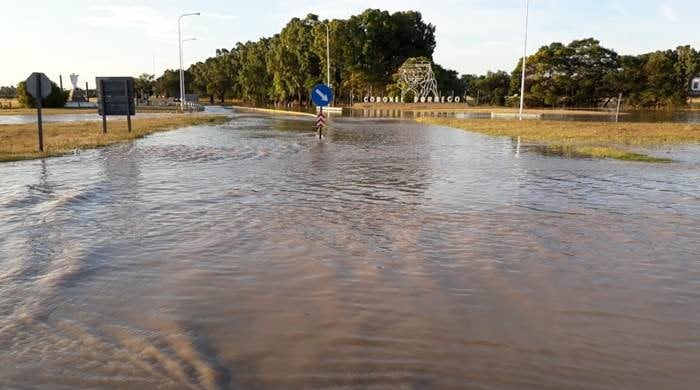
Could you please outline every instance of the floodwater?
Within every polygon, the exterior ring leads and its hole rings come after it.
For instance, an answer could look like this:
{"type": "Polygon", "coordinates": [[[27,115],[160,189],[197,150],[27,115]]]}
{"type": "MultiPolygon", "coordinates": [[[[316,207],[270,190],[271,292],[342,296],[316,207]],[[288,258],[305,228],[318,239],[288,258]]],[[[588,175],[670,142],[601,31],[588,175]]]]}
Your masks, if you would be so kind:
{"type": "MultiPolygon", "coordinates": [[[[491,119],[491,112],[479,112],[439,110],[419,111],[399,109],[358,109],[346,110],[345,114],[350,117],[371,118],[390,118],[411,119],[421,117],[449,117],[461,119],[491,119]]],[[[700,110],[670,110],[644,111],[640,110],[622,112],[619,117],[619,122],[660,122],[689,123],[696,124],[700,123],[700,110]]],[[[571,114],[544,113],[540,119],[554,121],[575,121],[598,122],[614,122],[616,119],[614,111],[601,112],[597,114],[589,114],[585,113],[571,114]]]]}
{"type": "MultiPolygon", "coordinates": [[[[102,117],[96,113],[66,114],[56,114],[42,115],[42,122],[55,122],[60,123],[67,122],[102,121],[102,117]]],[[[0,115],[0,125],[15,125],[20,124],[35,123],[37,122],[37,118],[36,114],[30,115],[26,115],[0,115]]],[[[138,118],[147,118],[172,115],[167,113],[148,113],[144,114],[138,114],[138,118]]],[[[110,117],[109,121],[116,120],[126,120],[126,116],[118,116],[114,117],[110,117]]]]}
{"type": "Polygon", "coordinates": [[[700,382],[700,149],[688,146],[659,152],[675,155],[678,163],[656,164],[548,157],[512,140],[402,121],[347,118],[336,120],[321,143],[313,136],[312,118],[269,117],[238,113],[228,125],[182,129],[107,148],[59,158],[0,164],[0,389],[182,389],[286,388],[331,389],[510,389],[692,389],[700,382]]]}
{"type": "MultiPolygon", "coordinates": [[[[42,115],[42,122],[65,122],[88,121],[97,121],[103,118],[96,113],[83,113],[79,114],[56,114],[42,115]]],[[[12,125],[30,123],[34,123],[38,120],[36,114],[27,115],[23,114],[21,115],[0,115],[0,125],[12,125]]]]}

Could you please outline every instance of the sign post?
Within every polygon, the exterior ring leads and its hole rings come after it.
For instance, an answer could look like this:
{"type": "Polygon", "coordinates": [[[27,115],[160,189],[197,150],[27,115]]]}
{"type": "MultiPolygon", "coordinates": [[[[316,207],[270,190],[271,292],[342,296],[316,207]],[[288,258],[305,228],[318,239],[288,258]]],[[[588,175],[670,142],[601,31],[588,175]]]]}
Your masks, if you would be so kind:
{"type": "MultiPolygon", "coordinates": [[[[103,134],[107,134],[107,125],[106,114],[105,103],[105,99],[100,96],[99,99],[101,110],[102,120],[103,134]]],[[[99,92],[104,90],[104,80],[99,80],[98,84],[97,82],[99,92]]]]}
{"type": "Polygon", "coordinates": [[[50,95],[52,87],[50,81],[46,75],[38,72],[35,72],[30,75],[26,81],[26,88],[28,93],[36,100],[38,125],[38,135],[39,151],[44,152],[43,137],[42,106],[43,99],[50,95]]]}
{"type": "Polygon", "coordinates": [[[319,113],[317,117],[316,125],[319,138],[322,138],[323,134],[322,133],[323,128],[325,125],[325,116],[323,113],[323,107],[321,107],[319,113]]]}
{"type": "MultiPolygon", "coordinates": [[[[128,130],[129,134],[132,130],[131,121],[131,114],[130,114],[132,99],[127,99],[127,107],[126,112],[127,118],[128,130]]],[[[128,91],[128,81],[124,80],[123,84],[125,92],[126,91],[128,91]]]]}
{"type": "Polygon", "coordinates": [[[318,131],[318,136],[320,140],[323,136],[323,129],[325,126],[325,117],[323,113],[323,107],[329,106],[331,101],[333,100],[333,92],[329,86],[323,84],[319,84],[314,87],[311,92],[311,99],[316,106],[320,108],[319,115],[318,113],[316,124],[318,131]]]}
{"type": "Polygon", "coordinates": [[[132,77],[97,77],[96,84],[98,89],[99,109],[98,113],[102,116],[103,128],[103,133],[107,133],[107,116],[112,115],[123,115],[127,117],[128,132],[132,132],[131,120],[131,116],[135,115],[135,105],[133,104],[134,94],[134,82],[132,77]]]}

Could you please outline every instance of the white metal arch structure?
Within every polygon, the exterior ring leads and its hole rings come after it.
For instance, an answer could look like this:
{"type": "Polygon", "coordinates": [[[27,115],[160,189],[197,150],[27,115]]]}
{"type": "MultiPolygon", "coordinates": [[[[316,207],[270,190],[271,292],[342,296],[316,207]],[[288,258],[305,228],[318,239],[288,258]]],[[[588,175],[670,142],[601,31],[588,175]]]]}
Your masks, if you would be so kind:
{"type": "Polygon", "coordinates": [[[432,68],[431,61],[417,60],[419,61],[408,61],[399,68],[401,95],[402,102],[407,93],[412,91],[419,100],[430,97],[431,92],[434,98],[439,97],[436,80],[432,68]]]}

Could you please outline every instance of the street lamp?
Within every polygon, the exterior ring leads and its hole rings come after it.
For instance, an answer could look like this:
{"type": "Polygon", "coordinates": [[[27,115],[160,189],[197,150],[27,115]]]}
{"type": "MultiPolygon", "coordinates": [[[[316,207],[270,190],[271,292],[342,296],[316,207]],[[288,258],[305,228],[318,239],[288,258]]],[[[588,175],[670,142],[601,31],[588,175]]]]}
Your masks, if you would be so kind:
{"type": "Polygon", "coordinates": [[[524,103],[525,85],[526,66],[527,48],[528,23],[529,13],[529,0],[526,0],[525,9],[524,34],[524,49],[522,61],[522,69],[521,84],[520,99],[519,120],[522,120],[523,116],[524,103]]]}
{"type": "MultiPolygon", "coordinates": [[[[185,97],[186,97],[185,89],[186,89],[184,78],[182,75],[184,74],[184,70],[182,70],[182,63],[184,60],[184,50],[181,49],[182,55],[181,68],[182,74],[181,72],[181,81],[182,79],[181,88],[182,86],[181,93],[181,109],[185,110],[184,109],[185,104],[186,105],[185,97]]],[[[196,39],[198,38],[189,38],[181,41],[184,46],[184,42],[194,41],[198,40],[196,39]]]]}
{"type": "Polygon", "coordinates": [[[178,34],[179,50],[180,72],[179,71],[180,79],[180,102],[181,110],[184,111],[185,107],[184,97],[185,89],[184,73],[183,64],[183,56],[181,32],[181,18],[189,16],[198,16],[201,14],[198,12],[194,13],[181,14],[178,18],[178,34]]]}
{"type": "Polygon", "coordinates": [[[330,29],[328,23],[312,20],[307,21],[307,25],[315,24],[319,24],[323,25],[326,29],[327,33],[327,46],[326,50],[327,58],[327,84],[330,88],[330,29]]]}

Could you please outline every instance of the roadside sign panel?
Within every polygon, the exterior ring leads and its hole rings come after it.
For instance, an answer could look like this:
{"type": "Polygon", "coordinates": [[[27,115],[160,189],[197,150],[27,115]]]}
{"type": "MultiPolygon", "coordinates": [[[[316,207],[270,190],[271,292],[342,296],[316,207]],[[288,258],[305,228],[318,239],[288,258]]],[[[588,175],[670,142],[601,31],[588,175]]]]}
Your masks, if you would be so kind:
{"type": "Polygon", "coordinates": [[[34,72],[27,78],[26,83],[26,87],[27,91],[30,95],[36,99],[43,99],[49,96],[51,92],[52,88],[51,83],[49,79],[44,73],[34,72]]]}
{"type": "Polygon", "coordinates": [[[135,105],[133,104],[134,94],[134,87],[133,78],[129,77],[97,77],[96,80],[99,104],[98,105],[98,111],[100,115],[107,116],[117,115],[122,116],[135,115],[135,105]]]}
{"type": "Polygon", "coordinates": [[[333,99],[333,93],[330,87],[324,84],[319,84],[314,87],[311,92],[311,98],[314,104],[319,107],[324,107],[329,106],[333,99]]]}

